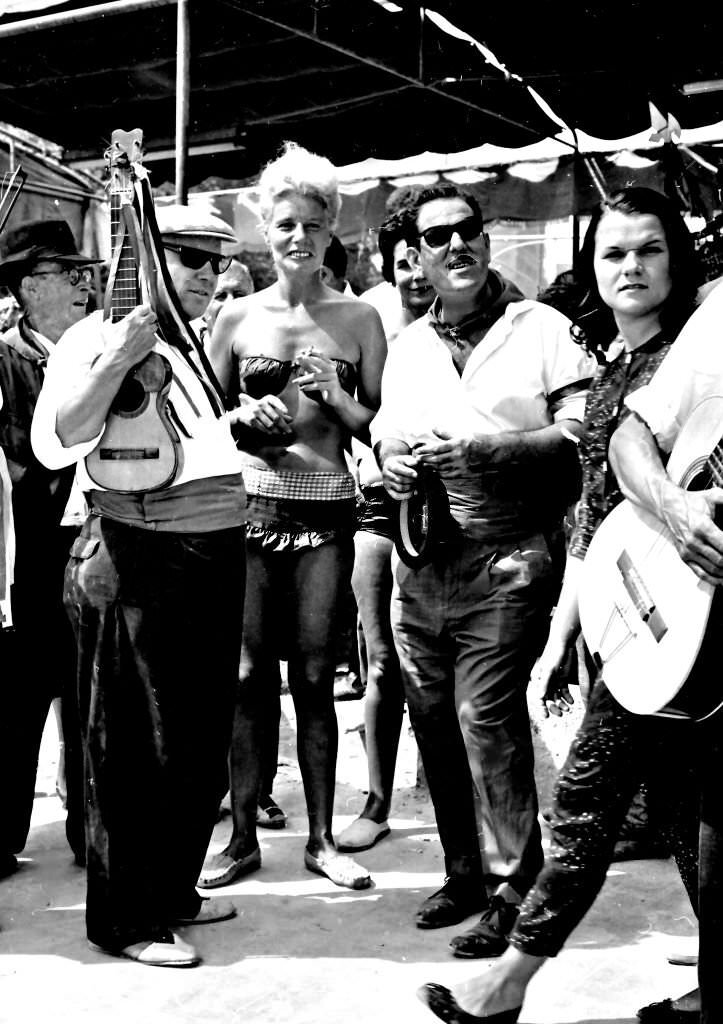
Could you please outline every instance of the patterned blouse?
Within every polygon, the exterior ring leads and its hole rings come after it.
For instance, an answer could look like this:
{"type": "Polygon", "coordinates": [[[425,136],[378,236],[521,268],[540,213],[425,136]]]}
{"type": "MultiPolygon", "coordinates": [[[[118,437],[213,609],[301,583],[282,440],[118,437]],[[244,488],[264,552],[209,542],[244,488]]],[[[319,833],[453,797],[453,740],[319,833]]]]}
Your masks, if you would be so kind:
{"type": "Polygon", "coordinates": [[[580,559],[584,557],[594,533],[603,519],[623,498],[608,460],[609,443],[615,429],[631,412],[623,403],[626,396],[649,382],[672,344],[661,332],[632,352],[623,351],[610,361],[598,367],[587,397],[582,438],[578,449],[582,466],[582,494],[576,510],[575,523],[567,553],[580,559]]]}

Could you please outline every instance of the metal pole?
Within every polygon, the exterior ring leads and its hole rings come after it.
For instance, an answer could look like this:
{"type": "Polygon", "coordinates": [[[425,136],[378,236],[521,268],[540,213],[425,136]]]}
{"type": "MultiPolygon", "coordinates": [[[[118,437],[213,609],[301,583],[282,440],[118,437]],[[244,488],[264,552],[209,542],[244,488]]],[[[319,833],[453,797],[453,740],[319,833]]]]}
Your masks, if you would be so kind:
{"type": "Polygon", "coordinates": [[[187,205],[188,193],[186,178],[186,170],[188,151],[189,100],[190,92],[190,34],[188,0],[177,0],[177,57],[176,80],[176,142],[175,165],[175,189],[176,203],[187,205]]]}
{"type": "Polygon", "coordinates": [[[35,31],[55,28],[116,14],[122,14],[150,8],[166,6],[176,2],[176,0],[116,0],[111,2],[51,15],[25,19],[9,24],[0,26],[0,39],[22,35],[35,31]]]}

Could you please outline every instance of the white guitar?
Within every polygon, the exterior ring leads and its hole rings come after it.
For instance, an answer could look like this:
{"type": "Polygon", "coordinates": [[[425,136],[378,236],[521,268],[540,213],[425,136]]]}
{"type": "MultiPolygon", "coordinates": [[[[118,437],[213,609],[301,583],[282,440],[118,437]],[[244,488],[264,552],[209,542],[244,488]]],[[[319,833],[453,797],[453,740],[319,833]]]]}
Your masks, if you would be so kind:
{"type": "MultiPolygon", "coordinates": [[[[721,601],[721,589],[700,580],[678,555],[671,533],[660,520],[631,502],[625,500],[610,513],[596,531],[583,564],[579,598],[581,624],[584,638],[612,695],[631,712],[702,721],[723,706],[723,688],[720,684],[720,638],[707,628],[712,605],[721,601]]],[[[723,485],[723,396],[711,396],[699,404],[686,422],[671,453],[667,471],[672,480],[689,491],[723,485]]]]}

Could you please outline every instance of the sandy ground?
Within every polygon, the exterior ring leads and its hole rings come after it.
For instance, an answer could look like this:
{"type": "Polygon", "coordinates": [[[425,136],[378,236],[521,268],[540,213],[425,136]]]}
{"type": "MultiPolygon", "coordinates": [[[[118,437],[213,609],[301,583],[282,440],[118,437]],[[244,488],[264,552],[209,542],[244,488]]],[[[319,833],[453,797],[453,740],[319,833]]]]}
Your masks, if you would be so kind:
{"type": "MultiPolygon", "coordinates": [[[[461,927],[432,931],[416,930],[412,920],[418,902],[441,884],[440,848],[426,791],[416,785],[416,749],[405,725],[397,775],[391,837],[358,858],[372,871],[375,887],[352,894],[304,869],[305,814],[295,751],[295,722],[290,698],[285,697],[279,775],[275,795],[290,817],[285,831],[260,833],[264,868],[252,876],[214,894],[232,898],[239,913],[233,921],[184,930],[204,956],[204,965],[189,971],[154,969],[92,953],[84,938],[84,873],[73,865],[63,834],[63,811],[54,791],[57,743],[54,721],[49,720],[44,739],[32,830],[19,873],[0,884],[0,1021],[4,1024],[341,1024],[430,1024],[435,1019],[415,998],[415,989],[426,980],[451,984],[485,969],[485,963],[453,960],[446,944],[461,927]]],[[[695,985],[695,970],[667,964],[668,954],[696,951],[695,922],[671,860],[616,863],[594,910],[573,935],[566,951],[536,976],[521,1018],[522,1024],[620,1024],[635,1020],[635,1009],[652,1000],[682,993],[695,985]]],[[[336,704],[341,730],[335,826],[337,832],[357,815],[366,781],[366,763],[358,732],[362,702],[336,704]]],[[[549,723],[538,742],[539,780],[544,802],[575,721],[549,723]]],[[[231,828],[227,819],[217,825],[213,845],[220,849],[231,828]]],[[[177,835],[169,836],[168,857],[182,837],[182,821],[177,835]]]]}

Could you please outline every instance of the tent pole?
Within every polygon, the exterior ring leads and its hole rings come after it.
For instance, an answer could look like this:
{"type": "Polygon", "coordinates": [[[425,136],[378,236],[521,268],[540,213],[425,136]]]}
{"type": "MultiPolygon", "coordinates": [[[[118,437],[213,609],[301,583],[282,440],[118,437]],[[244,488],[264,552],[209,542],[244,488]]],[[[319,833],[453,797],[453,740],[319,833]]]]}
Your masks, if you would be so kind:
{"type": "Polygon", "coordinates": [[[76,24],[97,18],[111,15],[128,13],[156,7],[168,6],[176,0],[115,0],[110,2],[50,15],[45,15],[33,18],[25,18],[12,23],[0,26],[0,38],[4,39],[38,31],[76,24]]]}
{"type": "Polygon", "coordinates": [[[188,198],[186,176],[188,149],[189,100],[190,92],[190,34],[188,0],[177,0],[177,54],[176,77],[176,140],[175,163],[175,197],[178,204],[186,205],[188,198]]]}

